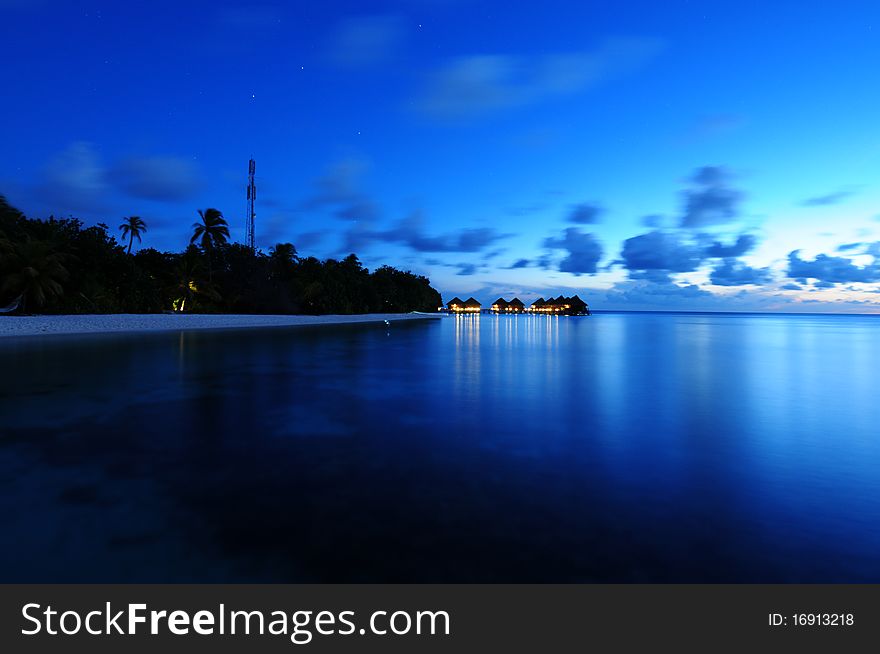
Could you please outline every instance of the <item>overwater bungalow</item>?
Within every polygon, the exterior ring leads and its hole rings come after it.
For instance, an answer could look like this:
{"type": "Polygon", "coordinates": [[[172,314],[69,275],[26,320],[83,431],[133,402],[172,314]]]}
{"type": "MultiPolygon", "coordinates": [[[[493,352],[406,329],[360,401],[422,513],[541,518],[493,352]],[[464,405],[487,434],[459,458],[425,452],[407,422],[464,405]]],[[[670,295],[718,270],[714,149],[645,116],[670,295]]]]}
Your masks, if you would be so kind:
{"type": "Polygon", "coordinates": [[[532,303],[529,309],[530,312],[557,315],[590,315],[590,310],[588,305],[578,296],[566,297],[561,295],[558,297],[545,300],[541,298],[532,303]]]}
{"type": "Polygon", "coordinates": [[[575,315],[590,315],[590,310],[588,304],[584,302],[577,294],[568,299],[569,311],[575,315]]]}
{"type": "Polygon", "coordinates": [[[481,304],[475,298],[471,297],[464,302],[464,311],[470,313],[477,313],[481,311],[481,304]]]}
{"type": "Polygon", "coordinates": [[[510,311],[510,305],[507,301],[502,298],[498,298],[491,306],[491,310],[496,313],[505,313],[510,311]]]}
{"type": "MultiPolygon", "coordinates": [[[[519,298],[515,298],[509,302],[500,296],[488,310],[497,314],[516,314],[525,312],[556,315],[590,315],[589,306],[577,295],[567,297],[560,295],[559,297],[547,299],[541,298],[537,299],[527,308],[519,298]]],[[[451,313],[480,313],[482,309],[481,303],[472,297],[464,301],[456,296],[446,304],[446,310],[451,313]]]]}
{"type": "Polygon", "coordinates": [[[514,297],[508,304],[508,311],[512,313],[521,313],[525,311],[525,305],[518,297],[514,297]]]}
{"type": "Polygon", "coordinates": [[[464,301],[457,297],[455,297],[447,303],[447,310],[450,312],[459,312],[464,311],[464,301]]]}

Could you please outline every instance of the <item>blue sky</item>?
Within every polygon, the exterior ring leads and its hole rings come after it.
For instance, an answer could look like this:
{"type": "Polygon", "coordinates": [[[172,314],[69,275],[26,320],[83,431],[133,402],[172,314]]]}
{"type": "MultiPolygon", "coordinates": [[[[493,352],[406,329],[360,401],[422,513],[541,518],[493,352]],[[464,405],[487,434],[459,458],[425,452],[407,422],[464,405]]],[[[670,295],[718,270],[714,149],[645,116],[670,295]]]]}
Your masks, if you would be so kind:
{"type": "Polygon", "coordinates": [[[31,216],[70,215],[116,227],[123,215],[140,214],[150,225],[142,246],[179,251],[185,244],[198,208],[213,206],[225,212],[235,239],[243,240],[247,159],[257,160],[257,243],[265,249],[279,241],[293,241],[302,255],[342,256],[354,250],[369,268],[385,262],[428,275],[445,297],[474,295],[484,301],[514,293],[527,300],[540,295],[577,292],[596,308],[880,312],[880,91],[880,6],[871,2],[563,2],[519,3],[469,0],[291,3],[176,2],[124,3],[0,0],[0,33],[6,54],[2,69],[0,191],[31,216]]]}

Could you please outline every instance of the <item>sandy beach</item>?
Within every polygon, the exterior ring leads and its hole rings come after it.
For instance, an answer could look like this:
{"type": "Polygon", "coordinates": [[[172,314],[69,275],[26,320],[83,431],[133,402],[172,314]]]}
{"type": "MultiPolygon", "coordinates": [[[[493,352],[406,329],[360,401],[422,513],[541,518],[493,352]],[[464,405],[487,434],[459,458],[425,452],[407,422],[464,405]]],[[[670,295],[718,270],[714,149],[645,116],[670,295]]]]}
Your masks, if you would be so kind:
{"type": "Polygon", "coordinates": [[[191,314],[143,314],[0,316],[0,337],[23,337],[34,336],[148,332],[190,330],[270,328],[381,323],[387,322],[392,324],[405,321],[436,320],[440,315],[412,313],[398,314],[323,315],[319,316],[301,315],[213,315],[191,314]]]}

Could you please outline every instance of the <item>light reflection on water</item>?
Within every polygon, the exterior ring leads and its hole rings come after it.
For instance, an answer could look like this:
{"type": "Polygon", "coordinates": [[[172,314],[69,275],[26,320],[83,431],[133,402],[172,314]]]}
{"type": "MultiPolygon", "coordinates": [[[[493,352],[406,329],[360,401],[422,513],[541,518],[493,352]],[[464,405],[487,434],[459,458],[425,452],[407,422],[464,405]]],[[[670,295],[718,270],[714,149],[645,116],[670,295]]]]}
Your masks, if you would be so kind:
{"type": "Polygon", "coordinates": [[[0,518],[7,536],[0,545],[0,581],[879,581],[880,521],[880,410],[873,394],[880,383],[880,320],[871,317],[668,314],[601,314],[588,317],[467,315],[431,324],[298,332],[272,330],[1,343],[0,518]]]}

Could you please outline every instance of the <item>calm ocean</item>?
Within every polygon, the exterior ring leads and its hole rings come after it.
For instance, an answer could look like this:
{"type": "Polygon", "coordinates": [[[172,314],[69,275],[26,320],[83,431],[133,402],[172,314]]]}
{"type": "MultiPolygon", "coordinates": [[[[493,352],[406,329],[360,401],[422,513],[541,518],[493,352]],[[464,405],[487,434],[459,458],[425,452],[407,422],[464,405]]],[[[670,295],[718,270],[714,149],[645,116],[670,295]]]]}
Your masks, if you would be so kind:
{"type": "Polygon", "coordinates": [[[880,316],[631,314],[584,317],[462,316],[425,324],[302,331],[271,330],[0,342],[0,581],[325,581],[880,582],[880,316]]]}

